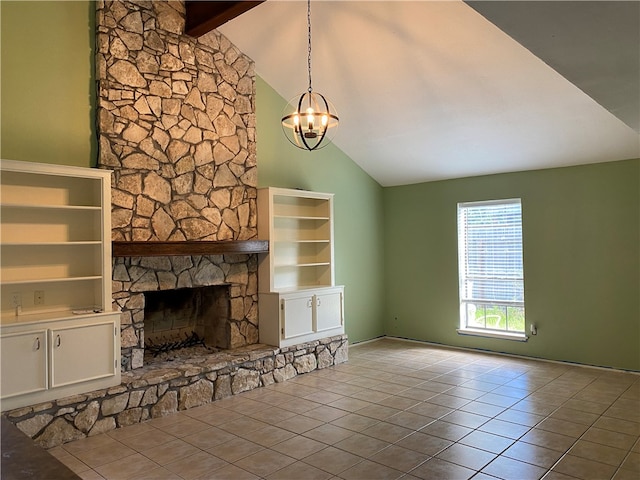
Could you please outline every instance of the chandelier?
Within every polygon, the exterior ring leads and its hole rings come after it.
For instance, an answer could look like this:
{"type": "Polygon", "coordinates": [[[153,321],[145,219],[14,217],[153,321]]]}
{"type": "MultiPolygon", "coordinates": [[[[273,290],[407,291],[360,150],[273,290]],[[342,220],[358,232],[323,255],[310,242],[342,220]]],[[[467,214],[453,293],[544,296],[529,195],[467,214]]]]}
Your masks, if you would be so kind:
{"type": "Polygon", "coordinates": [[[338,125],[339,119],[333,105],[321,94],[312,90],[311,61],[311,0],[307,1],[308,42],[308,90],[291,100],[285,108],[281,122],[285,135],[290,142],[297,147],[311,151],[322,148],[330,143],[332,135],[335,131],[334,127],[338,125]],[[332,134],[327,134],[332,129],[332,134]]]}

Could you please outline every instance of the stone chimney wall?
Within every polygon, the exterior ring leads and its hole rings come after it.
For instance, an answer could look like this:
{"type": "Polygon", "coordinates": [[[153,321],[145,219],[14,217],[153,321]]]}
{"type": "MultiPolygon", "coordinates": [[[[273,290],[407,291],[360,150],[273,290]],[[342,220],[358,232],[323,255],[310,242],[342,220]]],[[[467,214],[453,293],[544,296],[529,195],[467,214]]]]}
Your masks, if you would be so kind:
{"type": "Polygon", "coordinates": [[[114,170],[112,227],[114,240],[246,240],[256,237],[256,190],[257,182],[255,128],[255,76],[253,63],[216,30],[196,39],[184,35],[184,3],[172,1],[136,2],[98,2],[97,13],[98,130],[100,145],[100,166],[114,170]]]}
{"type": "MultiPolygon", "coordinates": [[[[215,30],[197,39],[184,35],[185,11],[184,1],[101,1],[96,4],[96,29],[97,124],[99,143],[99,167],[112,170],[112,240],[117,241],[209,241],[257,239],[256,199],[257,181],[255,127],[255,75],[253,62],[215,30]]],[[[122,326],[123,366],[125,370],[142,366],[142,352],[144,348],[143,313],[139,292],[142,284],[155,290],[226,283],[231,285],[232,305],[237,305],[229,330],[229,347],[236,347],[257,342],[257,261],[255,255],[233,256],[219,256],[146,260],[138,258],[117,259],[114,263],[114,303],[123,311],[122,326]]]]}

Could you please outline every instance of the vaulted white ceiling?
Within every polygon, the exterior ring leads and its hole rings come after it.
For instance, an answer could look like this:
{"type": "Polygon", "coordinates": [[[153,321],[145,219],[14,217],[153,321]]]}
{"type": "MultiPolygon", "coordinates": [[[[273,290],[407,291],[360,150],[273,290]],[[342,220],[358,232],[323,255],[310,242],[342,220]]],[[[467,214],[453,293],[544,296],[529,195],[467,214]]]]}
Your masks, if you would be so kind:
{"type": "MultiPolygon", "coordinates": [[[[444,179],[627,159],[640,157],[640,83],[640,3],[607,1],[494,2],[430,1],[312,1],[313,89],[327,96],[337,108],[341,122],[333,142],[384,187],[444,179]]],[[[287,100],[307,89],[307,44],[306,1],[269,0],[218,29],[255,62],[257,73],[287,100]]]]}

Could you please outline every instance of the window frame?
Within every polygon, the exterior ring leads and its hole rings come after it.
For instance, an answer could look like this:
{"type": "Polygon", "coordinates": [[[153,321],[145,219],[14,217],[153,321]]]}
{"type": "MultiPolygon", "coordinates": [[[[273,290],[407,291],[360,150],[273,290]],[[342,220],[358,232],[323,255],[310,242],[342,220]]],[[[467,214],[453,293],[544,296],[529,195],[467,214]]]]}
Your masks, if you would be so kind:
{"type": "Polygon", "coordinates": [[[524,317],[525,302],[524,295],[524,244],[522,232],[523,228],[522,198],[509,198],[492,200],[461,202],[457,203],[456,217],[458,246],[459,320],[457,332],[463,335],[470,335],[521,341],[527,341],[526,328],[526,317],[524,317]],[[463,209],[485,206],[506,205],[518,204],[520,208],[520,250],[521,256],[519,260],[522,267],[522,276],[514,279],[522,283],[522,301],[511,301],[488,299],[463,298],[466,291],[465,285],[468,278],[467,271],[467,230],[466,225],[461,223],[463,209]],[[487,305],[505,308],[505,328],[487,328],[486,317],[484,327],[477,325],[469,325],[469,304],[474,305],[483,305],[486,309],[487,305]],[[524,325],[522,330],[508,330],[508,307],[522,308],[524,325]]]}

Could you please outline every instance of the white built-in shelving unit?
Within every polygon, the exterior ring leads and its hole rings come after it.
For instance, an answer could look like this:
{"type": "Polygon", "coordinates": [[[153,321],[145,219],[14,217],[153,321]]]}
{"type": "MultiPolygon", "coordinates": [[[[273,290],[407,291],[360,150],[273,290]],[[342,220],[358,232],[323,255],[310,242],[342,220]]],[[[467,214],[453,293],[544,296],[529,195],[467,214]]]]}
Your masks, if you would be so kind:
{"type": "Polygon", "coordinates": [[[110,196],[110,172],[96,169],[3,160],[0,164],[0,288],[1,316],[0,331],[2,370],[0,401],[2,410],[120,383],[120,314],[112,311],[111,286],[110,196]]]}
{"type": "Polygon", "coordinates": [[[284,346],[344,333],[343,303],[344,287],[335,285],[334,278],[333,194],[272,187],[258,190],[258,236],[270,242],[269,253],[261,257],[259,269],[260,342],[284,346]]]}

